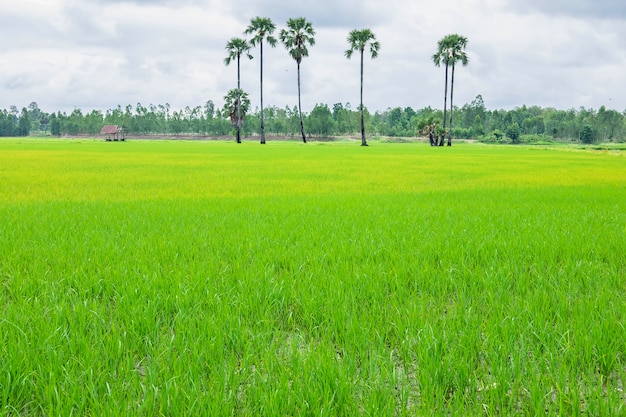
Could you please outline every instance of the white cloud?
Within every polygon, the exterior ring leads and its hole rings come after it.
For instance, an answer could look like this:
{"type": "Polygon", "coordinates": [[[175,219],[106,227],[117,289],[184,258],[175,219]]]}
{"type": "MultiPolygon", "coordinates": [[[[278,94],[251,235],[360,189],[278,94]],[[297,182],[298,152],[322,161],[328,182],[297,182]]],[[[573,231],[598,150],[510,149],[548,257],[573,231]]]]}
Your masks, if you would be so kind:
{"type": "MultiPolygon", "coordinates": [[[[626,109],[626,96],[616,93],[626,91],[626,79],[621,75],[626,62],[626,6],[619,0],[556,2],[497,0],[443,0],[435,2],[337,0],[331,4],[297,0],[289,2],[274,0],[233,0],[229,2],[210,0],[8,0],[0,4],[0,24],[11,39],[0,52],[0,108],[21,107],[35,100],[44,111],[108,109],[127,104],[171,104],[172,108],[200,105],[211,99],[219,106],[227,90],[236,86],[236,65],[224,66],[225,44],[232,37],[241,36],[250,19],[258,15],[272,18],[280,31],[288,17],[306,17],[316,28],[316,44],[302,63],[303,109],[309,112],[316,103],[358,103],[358,59],[343,57],[350,29],[370,27],[382,45],[378,59],[365,61],[365,104],[371,111],[395,107],[442,107],[444,70],[433,65],[431,58],[438,40],[450,32],[468,36],[469,66],[456,68],[455,103],[462,105],[481,93],[489,108],[511,108],[525,104],[559,108],[598,107],[604,104],[621,111],[626,109]]],[[[264,105],[293,106],[297,103],[296,65],[281,45],[273,49],[265,47],[264,105]]],[[[242,62],[242,87],[249,92],[254,106],[259,102],[259,59],[254,48],[255,60],[242,62]]]]}

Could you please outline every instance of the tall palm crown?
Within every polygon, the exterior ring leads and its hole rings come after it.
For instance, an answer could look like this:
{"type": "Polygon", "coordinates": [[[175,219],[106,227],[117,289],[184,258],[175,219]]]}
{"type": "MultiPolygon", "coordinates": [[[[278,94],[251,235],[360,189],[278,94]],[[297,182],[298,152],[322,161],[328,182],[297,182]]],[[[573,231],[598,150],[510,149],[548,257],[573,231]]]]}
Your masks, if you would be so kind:
{"type": "Polygon", "coordinates": [[[447,36],[442,39],[438,41],[436,53],[432,57],[434,64],[439,67],[443,64],[443,65],[447,66],[450,62],[450,52],[452,45],[450,41],[449,36],[447,36]]]}
{"type": "Polygon", "coordinates": [[[281,41],[288,50],[291,57],[299,64],[300,64],[303,58],[308,56],[308,46],[312,46],[316,43],[314,38],[315,32],[311,23],[304,18],[290,18],[287,23],[287,29],[281,29],[280,36],[281,41]]]}
{"type": "Polygon", "coordinates": [[[261,135],[261,144],[265,143],[264,121],[263,104],[263,43],[264,39],[271,47],[276,47],[277,40],[272,35],[276,28],[275,24],[268,18],[257,17],[250,20],[250,24],[244,32],[245,35],[254,35],[250,40],[250,44],[253,46],[259,45],[260,49],[260,110],[261,121],[260,119],[261,135]]]}
{"type": "Polygon", "coordinates": [[[445,37],[448,53],[448,61],[450,65],[454,66],[457,62],[461,62],[464,66],[468,64],[469,60],[467,55],[464,50],[467,46],[468,40],[466,37],[456,34],[452,34],[445,37]]]}
{"type": "Polygon", "coordinates": [[[249,25],[244,32],[245,35],[254,35],[250,40],[250,44],[253,46],[262,45],[264,40],[272,46],[276,46],[277,40],[272,35],[276,29],[275,25],[270,18],[257,17],[252,19],[249,25]]]}
{"type": "Polygon", "coordinates": [[[311,23],[304,18],[290,18],[287,23],[287,29],[282,29],[280,33],[280,38],[290,55],[297,63],[298,91],[298,106],[301,131],[303,142],[306,143],[306,138],[304,130],[301,107],[300,78],[300,65],[303,58],[308,56],[308,46],[312,46],[316,43],[314,38],[315,32],[311,23]]]}
{"type": "Polygon", "coordinates": [[[363,93],[363,76],[364,52],[368,45],[371,58],[373,59],[377,57],[380,48],[380,44],[376,39],[372,31],[369,29],[356,30],[356,29],[350,32],[348,37],[349,49],[345,51],[345,55],[349,60],[351,58],[354,52],[360,52],[361,63],[360,70],[361,79],[360,98],[360,106],[362,146],[367,146],[365,135],[364,120],[363,93]]]}
{"type": "Polygon", "coordinates": [[[348,42],[350,45],[350,49],[346,50],[345,54],[347,58],[351,58],[352,54],[357,51],[363,54],[368,45],[371,57],[373,59],[377,57],[380,48],[380,44],[371,30],[367,29],[357,30],[355,29],[350,32],[348,38],[348,42]]]}
{"type": "Polygon", "coordinates": [[[227,50],[228,54],[224,61],[225,64],[228,65],[234,60],[239,60],[241,56],[245,54],[249,59],[253,58],[249,51],[251,47],[249,43],[245,39],[239,38],[233,38],[227,42],[225,49],[227,50]]]}
{"type": "MultiPolygon", "coordinates": [[[[250,46],[246,40],[239,38],[233,38],[228,41],[225,48],[228,53],[227,57],[224,60],[224,64],[229,65],[235,58],[237,62],[237,91],[241,91],[240,84],[240,61],[241,55],[246,55],[250,59],[254,58],[249,52],[250,46]]],[[[237,132],[237,143],[241,143],[240,135],[241,125],[241,117],[240,106],[237,106],[237,126],[236,124],[237,132]]]]}

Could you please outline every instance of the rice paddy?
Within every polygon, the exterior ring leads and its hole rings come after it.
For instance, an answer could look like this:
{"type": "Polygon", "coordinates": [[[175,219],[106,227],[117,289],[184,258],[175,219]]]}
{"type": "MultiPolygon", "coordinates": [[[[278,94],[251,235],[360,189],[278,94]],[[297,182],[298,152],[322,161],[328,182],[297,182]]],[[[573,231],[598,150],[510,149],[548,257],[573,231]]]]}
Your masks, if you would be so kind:
{"type": "Polygon", "coordinates": [[[309,144],[276,141],[268,144],[178,141],[127,141],[2,139],[0,149],[0,416],[78,415],[289,415],[293,416],[470,415],[621,415],[626,414],[626,161],[620,152],[596,152],[566,148],[515,147],[460,144],[451,148],[432,148],[423,144],[386,144],[374,142],[367,149],[351,143],[309,144]]]}

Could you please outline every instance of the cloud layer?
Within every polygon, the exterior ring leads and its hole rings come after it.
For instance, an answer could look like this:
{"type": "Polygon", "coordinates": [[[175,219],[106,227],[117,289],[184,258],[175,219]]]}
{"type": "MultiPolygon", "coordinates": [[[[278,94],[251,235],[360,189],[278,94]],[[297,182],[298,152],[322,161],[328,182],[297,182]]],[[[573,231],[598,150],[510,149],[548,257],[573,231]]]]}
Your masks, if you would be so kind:
{"type": "MultiPolygon", "coordinates": [[[[200,105],[212,99],[219,107],[227,90],[236,86],[236,65],[224,66],[226,41],[240,35],[254,16],[270,17],[281,29],[289,17],[307,17],[316,29],[316,44],[302,64],[303,107],[307,112],[317,103],[359,103],[359,60],[344,58],[349,30],[370,27],[382,45],[378,59],[365,61],[365,105],[371,110],[383,110],[390,107],[441,107],[443,99],[444,69],[435,67],[431,59],[439,39],[452,32],[467,36],[470,65],[456,70],[455,102],[462,105],[481,93],[488,108],[511,108],[525,104],[561,108],[598,108],[603,105],[623,112],[626,108],[626,77],[622,76],[626,61],[626,3],[616,0],[581,1],[445,0],[433,2],[335,0],[330,6],[327,2],[261,0],[105,0],[9,0],[0,4],[0,27],[11,38],[0,51],[0,109],[15,105],[22,108],[35,100],[44,111],[70,111],[74,108],[104,110],[127,104],[170,104],[173,108],[200,105]]],[[[282,46],[265,49],[265,105],[292,106],[297,103],[296,66],[282,46]]],[[[242,61],[242,87],[249,92],[254,106],[259,104],[258,50],[253,50],[256,59],[242,61]]]]}

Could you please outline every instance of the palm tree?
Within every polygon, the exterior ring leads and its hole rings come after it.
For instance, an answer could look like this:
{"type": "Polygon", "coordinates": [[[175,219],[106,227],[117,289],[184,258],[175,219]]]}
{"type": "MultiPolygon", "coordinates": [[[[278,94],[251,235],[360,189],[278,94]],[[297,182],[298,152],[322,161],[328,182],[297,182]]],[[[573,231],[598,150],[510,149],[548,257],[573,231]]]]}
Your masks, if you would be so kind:
{"type": "Polygon", "coordinates": [[[464,50],[468,42],[467,38],[454,33],[453,35],[449,35],[451,47],[449,54],[449,63],[452,67],[451,80],[450,103],[450,116],[447,146],[451,146],[451,135],[453,119],[453,91],[454,85],[455,63],[460,62],[464,67],[468,64],[469,60],[467,55],[464,50]]]}
{"type": "Polygon", "coordinates": [[[450,62],[450,56],[449,58],[450,48],[450,42],[447,36],[442,39],[438,41],[438,46],[437,51],[432,58],[434,63],[438,68],[441,64],[445,64],[445,78],[444,101],[443,120],[443,124],[442,128],[444,133],[442,135],[439,141],[439,146],[443,146],[445,136],[447,116],[447,103],[448,75],[448,70],[450,62]]]}
{"type": "Polygon", "coordinates": [[[249,109],[250,105],[250,101],[247,93],[240,89],[230,89],[224,99],[225,103],[223,108],[230,117],[232,125],[240,129],[242,121],[249,109]]]}
{"type": "Polygon", "coordinates": [[[296,61],[297,65],[298,93],[298,106],[301,131],[303,142],[306,143],[306,138],[303,123],[301,107],[300,69],[300,65],[303,58],[308,56],[308,50],[307,45],[312,46],[316,43],[314,38],[315,32],[311,23],[304,18],[290,18],[287,23],[287,29],[282,29],[280,33],[280,39],[288,51],[291,57],[296,61]]]}
{"type": "Polygon", "coordinates": [[[463,50],[467,44],[467,38],[456,34],[452,34],[446,36],[438,42],[437,52],[432,57],[436,66],[445,65],[445,85],[444,104],[443,127],[444,132],[439,141],[439,146],[443,146],[446,133],[448,136],[448,146],[451,146],[452,110],[453,106],[452,101],[453,96],[454,70],[456,62],[460,62],[466,66],[468,62],[468,58],[466,54],[463,50]],[[450,126],[446,131],[447,113],[447,99],[448,77],[448,72],[449,66],[452,66],[451,96],[450,117],[450,126]]]}
{"type": "Polygon", "coordinates": [[[441,128],[438,120],[435,120],[433,114],[428,117],[419,120],[417,127],[420,133],[429,137],[430,146],[436,146],[437,144],[438,133],[441,128]]]}
{"type": "MultiPolygon", "coordinates": [[[[242,54],[246,54],[249,59],[254,58],[249,54],[250,46],[246,40],[239,38],[233,38],[227,42],[226,49],[228,52],[228,56],[224,60],[225,64],[228,65],[235,59],[237,60],[237,91],[241,91],[240,84],[240,58],[242,54]]],[[[237,143],[241,143],[241,138],[240,134],[241,126],[241,114],[237,113],[238,119],[236,126],[236,133],[237,143]]],[[[241,106],[236,106],[239,113],[239,111],[241,106]]]]}
{"type": "Polygon", "coordinates": [[[268,18],[257,17],[252,19],[244,34],[249,35],[254,34],[249,43],[253,46],[259,45],[260,49],[260,132],[261,136],[260,143],[265,145],[264,119],[263,106],[263,40],[266,40],[271,47],[276,47],[277,40],[272,35],[272,34],[276,28],[275,24],[268,18]]]}
{"type": "Polygon", "coordinates": [[[374,35],[370,29],[355,30],[350,31],[348,38],[348,41],[350,45],[350,49],[346,50],[345,55],[349,60],[354,52],[360,52],[361,61],[360,64],[360,106],[361,136],[362,142],[361,146],[368,146],[366,140],[365,134],[364,119],[363,92],[363,79],[364,57],[365,48],[369,45],[369,49],[372,60],[377,57],[380,46],[374,35]]]}

